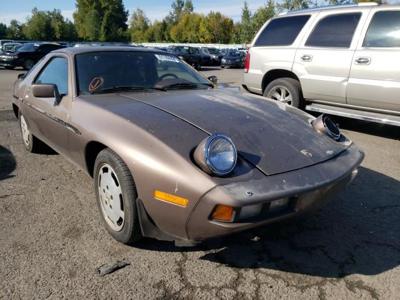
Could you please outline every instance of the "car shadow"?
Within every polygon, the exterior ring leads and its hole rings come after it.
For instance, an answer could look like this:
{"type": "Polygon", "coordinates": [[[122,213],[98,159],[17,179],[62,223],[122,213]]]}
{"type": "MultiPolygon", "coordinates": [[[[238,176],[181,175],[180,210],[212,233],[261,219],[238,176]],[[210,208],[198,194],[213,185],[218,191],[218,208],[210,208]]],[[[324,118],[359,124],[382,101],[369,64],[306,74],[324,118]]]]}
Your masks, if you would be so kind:
{"type": "Polygon", "coordinates": [[[354,120],[347,118],[335,117],[340,127],[347,130],[357,131],[357,132],[384,137],[387,138],[400,140],[400,128],[396,126],[387,125],[383,124],[375,123],[359,120],[354,120]]]}
{"type": "Polygon", "coordinates": [[[16,162],[14,155],[6,148],[0,145],[0,180],[2,180],[14,177],[13,175],[10,175],[16,168],[17,163],[16,162]]]}
{"type": "Polygon", "coordinates": [[[172,243],[155,242],[147,240],[141,244],[144,249],[159,251],[195,251],[202,250],[206,252],[200,259],[238,268],[257,269],[261,268],[328,278],[340,278],[350,274],[376,275],[396,267],[400,264],[400,241],[399,237],[400,227],[399,217],[400,211],[400,182],[395,179],[365,168],[360,168],[358,176],[350,186],[321,209],[305,216],[288,221],[267,226],[226,237],[207,241],[195,248],[175,248],[172,243]]]}

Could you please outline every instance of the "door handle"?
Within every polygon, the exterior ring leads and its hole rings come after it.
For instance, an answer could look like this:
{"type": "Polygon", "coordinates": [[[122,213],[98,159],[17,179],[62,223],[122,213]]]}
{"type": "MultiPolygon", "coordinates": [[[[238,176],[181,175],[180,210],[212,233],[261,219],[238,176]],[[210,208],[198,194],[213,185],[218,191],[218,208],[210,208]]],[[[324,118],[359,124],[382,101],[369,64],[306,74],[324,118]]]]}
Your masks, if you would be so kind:
{"type": "Polygon", "coordinates": [[[370,64],[371,60],[369,57],[360,57],[355,60],[356,64],[370,64]]]}
{"type": "Polygon", "coordinates": [[[301,55],[301,60],[305,62],[309,62],[312,61],[312,57],[313,59],[312,55],[308,55],[306,54],[302,56],[301,55]]]}

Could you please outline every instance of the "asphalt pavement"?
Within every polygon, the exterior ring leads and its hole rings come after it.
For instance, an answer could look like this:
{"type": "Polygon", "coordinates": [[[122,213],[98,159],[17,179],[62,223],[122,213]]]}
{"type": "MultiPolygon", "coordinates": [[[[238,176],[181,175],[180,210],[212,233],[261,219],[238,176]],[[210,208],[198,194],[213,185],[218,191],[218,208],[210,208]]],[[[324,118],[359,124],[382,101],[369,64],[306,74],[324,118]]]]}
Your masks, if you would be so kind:
{"type": "MultiPolygon", "coordinates": [[[[11,111],[12,84],[20,71],[0,70],[0,299],[64,298],[137,299],[382,299],[400,299],[400,130],[393,127],[337,118],[345,134],[364,150],[366,157],[359,170],[359,175],[344,192],[336,196],[320,210],[309,216],[206,242],[195,248],[177,248],[171,243],[145,239],[135,247],[125,246],[113,240],[103,227],[96,206],[92,180],[62,157],[52,152],[40,155],[27,153],[23,147],[17,121],[11,111]],[[124,260],[128,265],[111,274],[99,276],[97,268],[124,260]]],[[[242,70],[221,70],[213,68],[204,71],[206,75],[217,75],[222,83],[240,84],[242,70]]]]}

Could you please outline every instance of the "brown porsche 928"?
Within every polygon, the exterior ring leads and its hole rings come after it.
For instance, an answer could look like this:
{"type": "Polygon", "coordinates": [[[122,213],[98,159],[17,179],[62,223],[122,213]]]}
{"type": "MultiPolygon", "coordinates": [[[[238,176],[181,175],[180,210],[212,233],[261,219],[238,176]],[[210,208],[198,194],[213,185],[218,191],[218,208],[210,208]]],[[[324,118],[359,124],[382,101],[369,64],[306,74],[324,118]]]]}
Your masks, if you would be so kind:
{"type": "Polygon", "coordinates": [[[155,50],[123,47],[85,47],[61,49],[51,52],[15,83],[13,109],[19,119],[24,145],[28,151],[37,152],[45,143],[87,172],[93,179],[99,209],[106,228],[114,238],[121,242],[131,244],[144,236],[165,240],[173,240],[183,244],[223,235],[280,220],[310,209],[351,180],[355,175],[364,155],[353,143],[342,134],[334,123],[325,115],[316,118],[285,104],[230,89],[220,89],[174,55],[155,50]]]}

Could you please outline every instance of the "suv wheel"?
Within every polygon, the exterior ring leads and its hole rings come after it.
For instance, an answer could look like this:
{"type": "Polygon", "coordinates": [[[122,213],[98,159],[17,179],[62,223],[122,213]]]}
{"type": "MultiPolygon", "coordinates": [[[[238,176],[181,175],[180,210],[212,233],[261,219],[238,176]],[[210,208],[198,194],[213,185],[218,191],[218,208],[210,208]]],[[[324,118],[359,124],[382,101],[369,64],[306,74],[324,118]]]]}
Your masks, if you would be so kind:
{"type": "Polygon", "coordinates": [[[263,95],[268,98],[279,101],[281,102],[298,108],[302,108],[302,96],[301,89],[299,81],[292,78],[281,78],[274,80],[268,84],[264,91],[263,95]]]}

